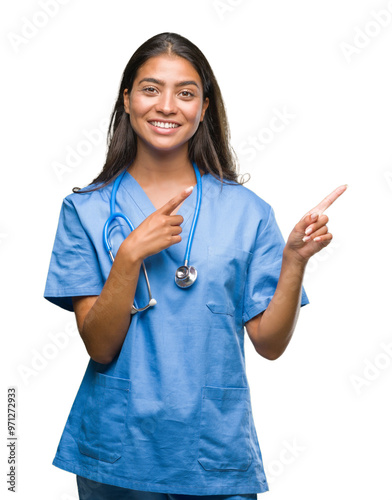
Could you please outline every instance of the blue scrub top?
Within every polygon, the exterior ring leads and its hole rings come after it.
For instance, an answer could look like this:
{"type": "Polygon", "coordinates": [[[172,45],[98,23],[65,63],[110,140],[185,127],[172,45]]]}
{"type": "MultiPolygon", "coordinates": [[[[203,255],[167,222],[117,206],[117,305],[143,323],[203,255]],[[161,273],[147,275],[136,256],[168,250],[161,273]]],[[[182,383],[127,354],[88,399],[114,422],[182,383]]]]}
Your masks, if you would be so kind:
{"type": "MultiPolygon", "coordinates": [[[[197,280],[190,288],[180,289],[174,282],[175,271],[183,262],[189,232],[196,203],[197,189],[186,199],[177,212],[184,217],[181,242],[145,259],[153,297],[158,301],[155,306],[133,316],[121,351],[110,364],[101,364],[90,359],[60,440],[53,464],[62,469],[99,482],[137,490],[165,493],[199,495],[260,493],[269,490],[253,418],[244,355],[244,323],[266,309],[274,294],[279,278],[285,241],[277,224],[272,207],[245,186],[233,183],[223,184],[209,173],[202,175],[203,198],[189,262],[198,270],[197,280]]],[[[92,193],[73,193],[65,198],[62,206],[44,294],[49,301],[72,312],[72,296],[99,295],[111,269],[111,262],[103,247],[102,230],[111,210],[109,205],[113,183],[92,193]]],[[[136,227],[156,209],[138,182],[127,171],[117,192],[116,209],[125,213],[136,227]]],[[[121,219],[117,219],[109,233],[115,253],[130,229],[121,219]]],[[[141,271],[135,297],[138,308],[148,303],[148,289],[141,271]]],[[[303,286],[301,306],[309,303],[303,286]]]]}

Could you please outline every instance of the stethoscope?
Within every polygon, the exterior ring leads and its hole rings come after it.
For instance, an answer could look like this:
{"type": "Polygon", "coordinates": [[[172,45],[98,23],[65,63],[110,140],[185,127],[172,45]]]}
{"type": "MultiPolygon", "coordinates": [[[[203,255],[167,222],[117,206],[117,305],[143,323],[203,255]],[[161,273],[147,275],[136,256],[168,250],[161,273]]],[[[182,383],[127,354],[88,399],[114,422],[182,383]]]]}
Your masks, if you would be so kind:
{"type": "MultiPolygon", "coordinates": [[[[189,258],[195,230],[200,210],[202,194],[202,189],[201,176],[199,170],[194,162],[192,162],[196,176],[197,182],[197,197],[196,206],[191,227],[188,238],[184,261],[184,265],[180,266],[177,270],[175,276],[175,283],[181,288],[188,288],[196,281],[197,275],[197,271],[193,266],[189,266],[189,258]]],[[[110,215],[105,224],[103,230],[103,242],[112,263],[114,262],[114,256],[108,234],[110,224],[118,217],[123,219],[128,225],[132,232],[134,227],[128,217],[124,214],[120,212],[115,212],[116,194],[123,177],[127,172],[126,168],[124,172],[117,177],[114,182],[110,202],[110,215]]],[[[158,302],[152,296],[148,277],[145,265],[143,260],[142,265],[144,274],[148,289],[149,298],[149,302],[145,307],[139,308],[133,304],[131,314],[135,314],[138,312],[144,311],[150,307],[154,306],[158,302]]]]}

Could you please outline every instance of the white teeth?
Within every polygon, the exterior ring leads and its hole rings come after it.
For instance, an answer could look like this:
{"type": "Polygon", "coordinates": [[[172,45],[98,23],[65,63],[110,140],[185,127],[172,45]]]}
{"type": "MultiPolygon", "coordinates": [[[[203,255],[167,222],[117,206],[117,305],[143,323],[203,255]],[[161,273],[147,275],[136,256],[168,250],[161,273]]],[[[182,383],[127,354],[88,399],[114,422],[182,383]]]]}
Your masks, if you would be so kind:
{"type": "Polygon", "coordinates": [[[161,128],[176,128],[180,125],[173,123],[166,122],[162,122],[152,121],[154,122],[150,122],[155,126],[161,128]]]}

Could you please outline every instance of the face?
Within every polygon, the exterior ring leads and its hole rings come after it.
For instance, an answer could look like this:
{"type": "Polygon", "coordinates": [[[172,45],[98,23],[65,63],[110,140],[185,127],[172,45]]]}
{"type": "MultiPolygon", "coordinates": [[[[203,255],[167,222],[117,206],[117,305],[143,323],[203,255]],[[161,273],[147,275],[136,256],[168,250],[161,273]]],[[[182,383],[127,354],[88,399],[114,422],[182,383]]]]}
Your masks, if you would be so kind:
{"type": "Polygon", "coordinates": [[[197,71],[186,59],[176,56],[161,55],[148,59],[139,69],[136,75],[131,92],[126,89],[124,93],[124,107],[130,118],[131,125],[138,137],[138,141],[142,141],[144,145],[155,150],[170,151],[183,147],[187,147],[187,142],[195,133],[201,121],[203,121],[205,112],[208,106],[208,97],[203,103],[202,83],[197,71]]]}

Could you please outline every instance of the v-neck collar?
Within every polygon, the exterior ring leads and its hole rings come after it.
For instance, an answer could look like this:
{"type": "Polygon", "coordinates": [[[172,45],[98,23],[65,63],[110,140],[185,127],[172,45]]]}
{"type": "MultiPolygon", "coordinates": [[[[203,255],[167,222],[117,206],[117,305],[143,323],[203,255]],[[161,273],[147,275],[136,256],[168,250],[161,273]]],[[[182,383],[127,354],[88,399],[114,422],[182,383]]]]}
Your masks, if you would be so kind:
{"type": "MultiPolygon", "coordinates": [[[[157,210],[144,190],[135,178],[127,171],[126,171],[120,186],[124,188],[132,199],[139,209],[144,219],[157,210]]],[[[196,184],[192,192],[184,201],[175,215],[181,215],[184,219],[182,226],[184,227],[191,215],[193,215],[196,206],[197,192],[196,184]]],[[[201,176],[202,188],[202,201],[204,195],[208,190],[207,184],[210,174],[207,172],[201,176]]]]}

